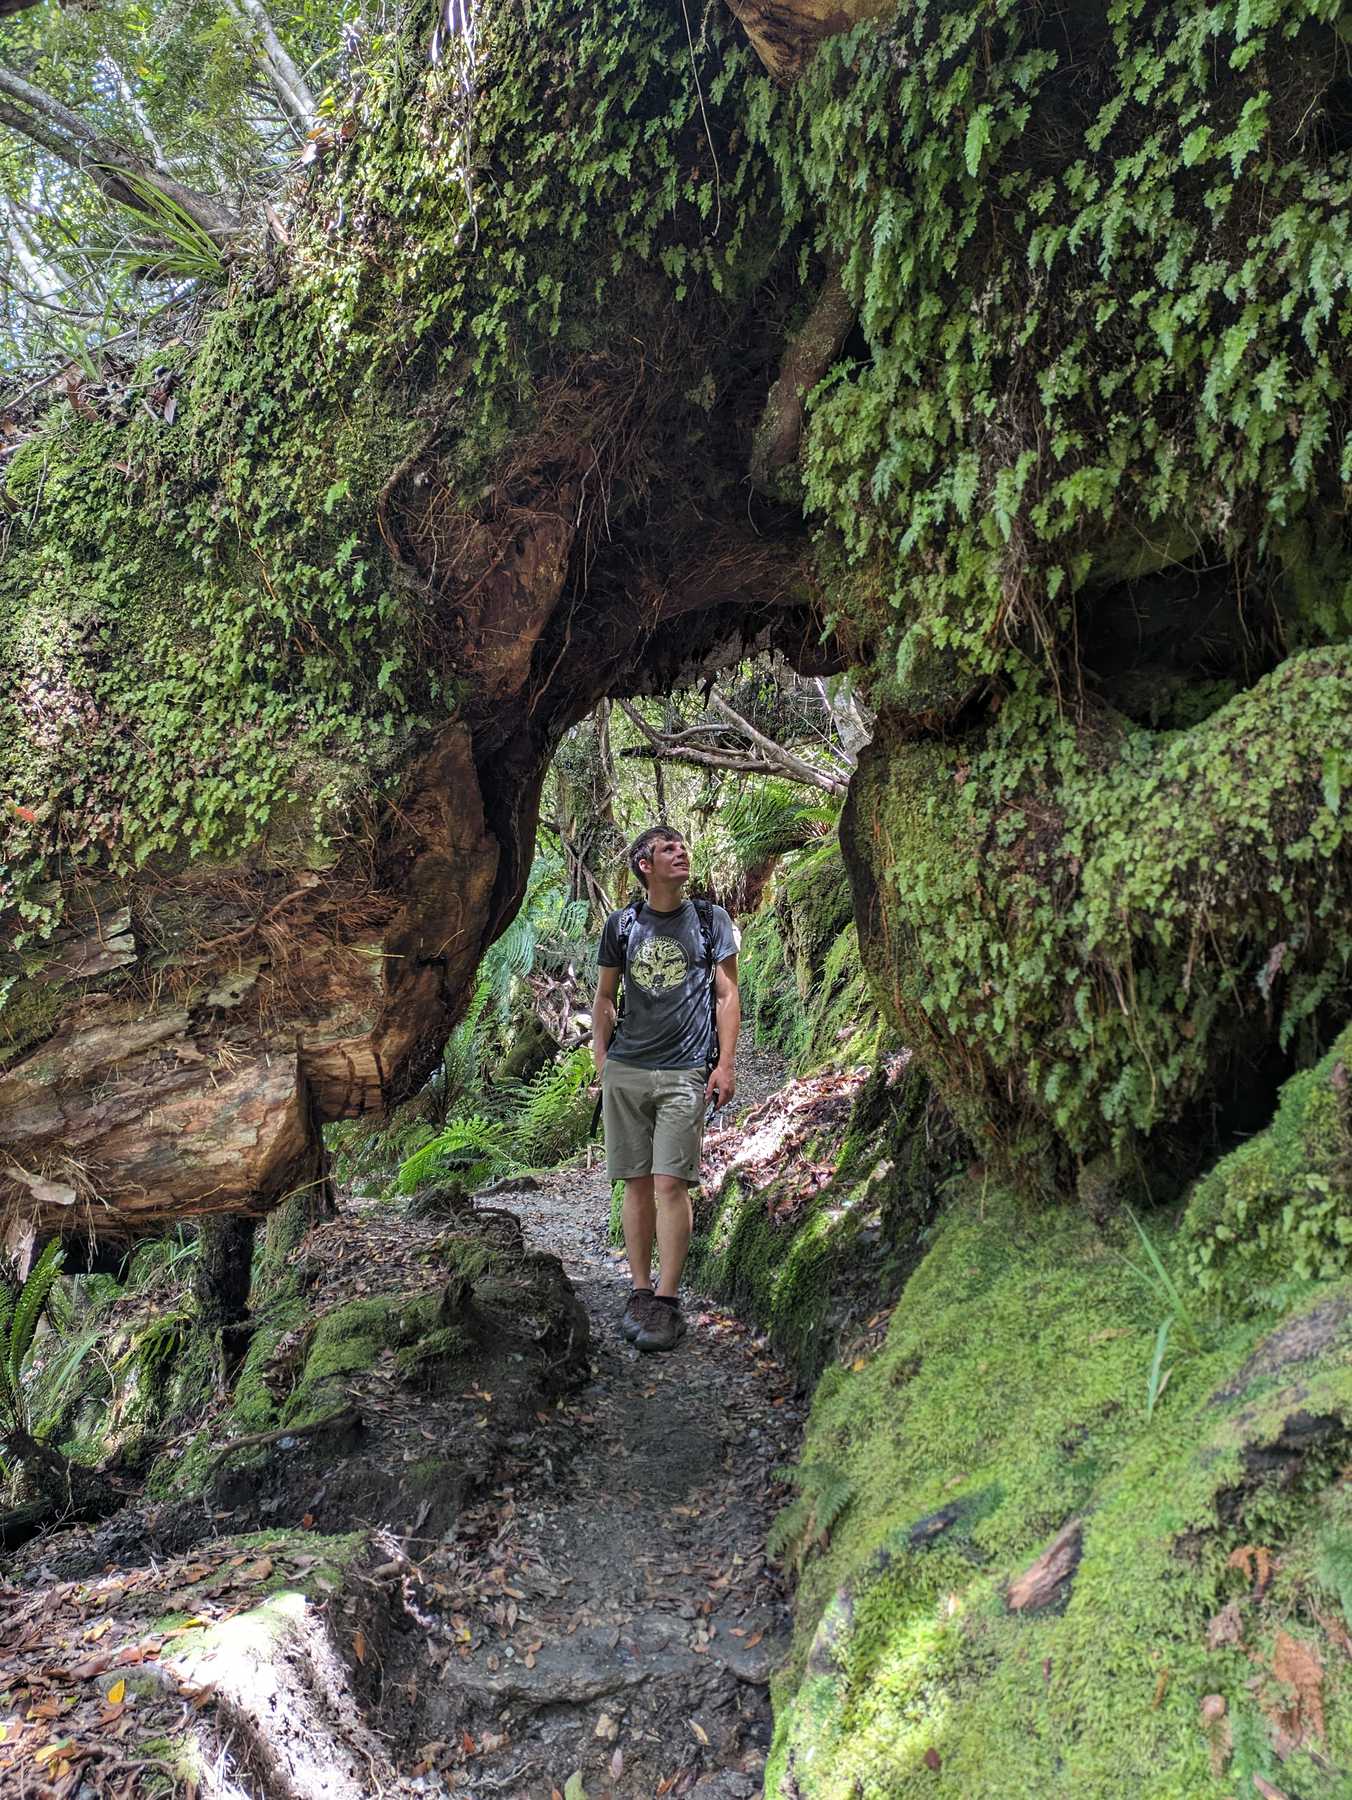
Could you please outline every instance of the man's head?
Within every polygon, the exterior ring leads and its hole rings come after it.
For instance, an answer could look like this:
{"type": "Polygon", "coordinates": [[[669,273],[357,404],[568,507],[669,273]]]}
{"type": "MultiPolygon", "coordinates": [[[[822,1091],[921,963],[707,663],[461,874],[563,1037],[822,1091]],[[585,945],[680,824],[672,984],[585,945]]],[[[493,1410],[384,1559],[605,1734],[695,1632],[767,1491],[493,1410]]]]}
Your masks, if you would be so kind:
{"type": "Polygon", "coordinates": [[[681,834],[669,826],[655,825],[647,828],[636,837],[629,849],[629,865],[646,892],[653,873],[663,880],[681,883],[689,878],[689,855],[681,834]]]}

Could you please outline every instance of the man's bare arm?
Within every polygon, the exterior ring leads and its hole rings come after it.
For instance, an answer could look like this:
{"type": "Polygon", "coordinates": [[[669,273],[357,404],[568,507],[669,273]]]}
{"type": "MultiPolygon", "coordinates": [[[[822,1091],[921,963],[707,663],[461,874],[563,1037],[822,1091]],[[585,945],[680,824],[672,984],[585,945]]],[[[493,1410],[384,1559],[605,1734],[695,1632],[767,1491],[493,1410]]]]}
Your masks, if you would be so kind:
{"type": "Polygon", "coordinates": [[[602,967],[599,971],[598,983],[592,1009],[592,1045],[593,1059],[598,1076],[604,1066],[616,1024],[616,1002],[620,972],[619,968],[602,967]]]}
{"type": "Polygon", "coordinates": [[[721,1107],[733,1099],[736,1089],[735,1050],[741,1019],[737,958],[735,954],[719,963],[715,976],[715,1000],[719,1053],[719,1059],[706,1084],[706,1098],[712,1099],[717,1093],[717,1104],[721,1107]]]}

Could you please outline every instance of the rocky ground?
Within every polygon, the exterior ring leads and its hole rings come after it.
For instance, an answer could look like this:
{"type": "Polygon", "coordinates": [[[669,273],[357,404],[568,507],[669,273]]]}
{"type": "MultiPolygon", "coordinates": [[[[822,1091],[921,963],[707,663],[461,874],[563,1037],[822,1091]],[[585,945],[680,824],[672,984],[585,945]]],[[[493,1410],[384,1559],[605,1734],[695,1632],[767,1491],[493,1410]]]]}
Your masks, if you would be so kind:
{"type": "MultiPolygon", "coordinates": [[[[609,1183],[582,1163],[483,1201],[471,1219],[418,1219],[388,1203],[350,1198],[298,1251],[315,1316],[390,1295],[409,1313],[446,1285],[447,1239],[516,1243],[509,1273],[478,1285],[455,1317],[478,1348],[438,1379],[391,1344],[366,1367],[328,1377],[335,1425],[219,1452],[205,1496],[154,1504],[145,1495],[100,1527],[49,1534],[12,1559],[0,1592],[0,1790],[79,1800],[107,1795],[342,1796],[425,1793],[538,1800],[667,1795],[732,1800],[758,1794],[770,1728],[768,1679],[787,1637],[787,1594],[763,1547],[782,1493],[772,1471],[793,1456],[803,1419],[790,1376],[746,1325],[689,1296],[690,1335],[671,1356],[641,1356],[616,1329],[627,1288],[623,1261],[608,1241],[609,1183]]],[[[782,1083],[782,1070],[751,1054],[735,1116],[782,1083]]],[[[223,1412],[215,1428],[221,1449],[232,1435],[223,1412]]]]}

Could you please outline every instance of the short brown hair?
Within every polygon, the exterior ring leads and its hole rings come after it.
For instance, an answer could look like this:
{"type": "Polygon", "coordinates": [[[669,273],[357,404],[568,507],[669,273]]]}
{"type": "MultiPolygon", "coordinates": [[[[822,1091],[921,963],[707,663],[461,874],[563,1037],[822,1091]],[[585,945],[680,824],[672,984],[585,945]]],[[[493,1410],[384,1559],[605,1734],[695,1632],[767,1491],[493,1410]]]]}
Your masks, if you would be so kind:
{"type": "Polygon", "coordinates": [[[628,855],[629,867],[646,892],[648,884],[639,867],[640,859],[650,859],[651,848],[657,843],[675,841],[684,843],[683,833],[667,825],[658,824],[645,828],[634,840],[629,849],[628,855]]]}

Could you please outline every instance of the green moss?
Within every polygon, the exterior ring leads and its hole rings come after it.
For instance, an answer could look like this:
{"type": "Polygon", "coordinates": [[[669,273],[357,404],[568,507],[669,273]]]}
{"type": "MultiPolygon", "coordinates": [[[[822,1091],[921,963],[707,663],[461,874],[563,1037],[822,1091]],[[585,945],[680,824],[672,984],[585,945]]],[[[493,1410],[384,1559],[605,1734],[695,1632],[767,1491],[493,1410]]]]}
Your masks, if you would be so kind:
{"type": "Polygon", "coordinates": [[[8,994],[0,986],[0,1070],[41,1042],[54,1028],[69,994],[58,982],[43,984],[27,984],[8,994]]]}
{"type": "MultiPolygon", "coordinates": [[[[10,674],[0,741],[0,788],[39,813],[0,817],[1,906],[20,906],[20,937],[41,939],[58,917],[43,885],[72,861],[135,870],[148,858],[237,857],[324,865],[360,798],[380,792],[421,728],[454,712],[466,678],[450,644],[430,632],[417,554],[432,562],[473,523],[512,446],[538,428],[585,438],[587,419],[559,422],[580,357],[599,353],[619,392],[638,392],[651,375],[651,324],[680,305],[690,377],[673,370],[661,430],[700,442],[710,427],[705,407],[678,397],[703,377],[720,393],[739,368],[740,349],[711,355],[784,240],[770,159],[743,131],[732,89],[754,61],[730,18],[705,20],[703,81],[681,18],[653,0],[578,15],[544,0],[526,9],[493,4],[480,21],[486,72],[476,84],[474,141],[491,147],[492,180],[447,164],[463,90],[454,54],[432,67],[424,53],[433,8],[418,5],[374,50],[278,273],[257,284],[244,273],[181,353],[154,352],[181,367],[172,421],[151,400],[161,375],[138,369],[127,399],[50,409],[40,435],[7,465],[14,512],[0,574],[0,659],[10,674]],[[15,698],[33,686],[82,712],[78,746],[15,698]],[[390,483],[417,463],[421,498],[407,519],[390,483]]],[[[642,483],[608,493],[610,525],[646,502],[642,483]]],[[[690,454],[683,477],[700,486],[705,458],[690,454]]]]}
{"type": "Polygon", "coordinates": [[[711,1219],[697,1231],[691,1245],[690,1280],[698,1287],[726,1301],[770,1333],[776,1346],[806,1378],[815,1375],[828,1348],[823,1328],[831,1302],[831,1272],[838,1258],[846,1253],[870,1204],[862,1193],[848,1196],[831,1189],[808,1204],[804,1217],[791,1228],[767,1216],[775,1195],[748,1191],[735,1179],[728,1179],[717,1194],[711,1219]]]}
{"type": "Polygon", "coordinates": [[[401,1347],[396,1353],[395,1362],[402,1378],[424,1382],[431,1380],[447,1363],[463,1357],[473,1346],[473,1336],[461,1328],[451,1326],[432,1330],[412,1344],[401,1347]]]}
{"type": "Polygon", "coordinates": [[[383,1352],[412,1346],[433,1327],[437,1304],[435,1295],[413,1300],[389,1296],[354,1299],[327,1312],[317,1320],[299,1382],[281,1410],[284,1423],[305,1424],[342,1404],[350,1377],[373,1367],[383,1352]]]}
{"type": "Polygon", "coordinates": [[[744,1013],[758,1040],[779,1049],[800,1072],[828,1062],[862,1061],[877,1049],[880,1021],[859,956],[848,875],[835,838],[810,851],[787,856],[774,878],[771,900],[756,913],[743,932],[739,967],[744,1013]]]}
{"type": "Polygon", "coordinates": [[[1238,1307],[1284,1305],[1292,1283],[1336,1277],[1352,1269],[1352,1030],[1350,1026],[1318,1065],[1295,1076],[1284,1086],[1272,1124],[1222,1160],[1192,1191],[1182,1229],[1191,1269],[1199,1289],[1238,1307]]]}
{"type": "Polygon", "coordinates": [[[1199,1355],[1176,1357],[1164,1398],[1148,1420],[1145,1393],[1157,1323],[1150,1295],[1077,1212],[1032,1212],[993,1188],[954,1207],[896,1309],[886,1344],[862,1371],[828,1370],[815,1396],[800,1478],[803,1495],[836,1495],[828,1539],[805,1545],[793,1656],[777,1687],[778,1726],[767,1789],[790,1775],[812,1800],[900,1800],[918,1794],[999,1800],[1011,1794],[1063,1794],[1076,1800],[1212,1800],[1250,1789],[1252,1772],[1330,1800],[1352,1744],[1352,1686],[1326,1645],[1327,1762],[1300,1751],[1279,1770],[1254,1668],[1271,1670],[1277,1632],[1319,1635],[1300,1569],[1312,1570],[1324,1542],[1326,1576],[1337,1583],[1347,1498],[1336,1477],[1352,1437],[1352,1330],[1337,1303],[1352,1287],[1322,1290],[1321,1336],[1292,1378],[1278,1357],[1246,1362],[1258,1334],[1253,1325],[1212,1322],[1199,1355]],[[1006,1608],[1004,1590],[1071,1518],[1083,1519],[1083,1557],[1063,1606],[1018,1616],[1006,1608]],[[1247,1448],[1272,1444],[1293,1412],[1341,1419],[1303,1461],[1269,1471],[1246,1463],[1247,1448]],[[1245,1543],[1262,1543],[1281,1559],[1281,1592],[1244,1607],[1249,1584],[1226,1558],[1245,1543]],[[1212,1692],[1225,1697],[1236,1743],[1225,1777],[1214,1775],[1198,1706],[1212,1692]],[[1236,1648],[1208,1649],[1208,1623],[1229,1599],[1240,1599],[1252,1662],[1236,1648]]]}
{"type": "Polygon", "coordinates": [[[865,955],[904,1042],[914,1045],[969,1137],[1010,1171],[1051,1185],[1070,1160],[1134,1142],[1176,1119],[1216,1082],[1218,1070],[1267,1028],[1282,1046],[1298,1042],[1303,1022],[1321,1007],[1346,1008],[1352,959],[1352,900],[1339,769],[1352,767],[1352,721],[1345,703],[1352,651],[1345,647],[1301,653],[1189,731],[1150,733],[1113,714],[1075,721],[1030,690],[1008,701],[995,721],[957,743],[898,743],[882,732],[862,763],[846,818],[848,849],[865,884],[876,883],[865,955]],[[1255,998],[1272,991],[1272,1025],[1255,1016],[1255,998]]]}

